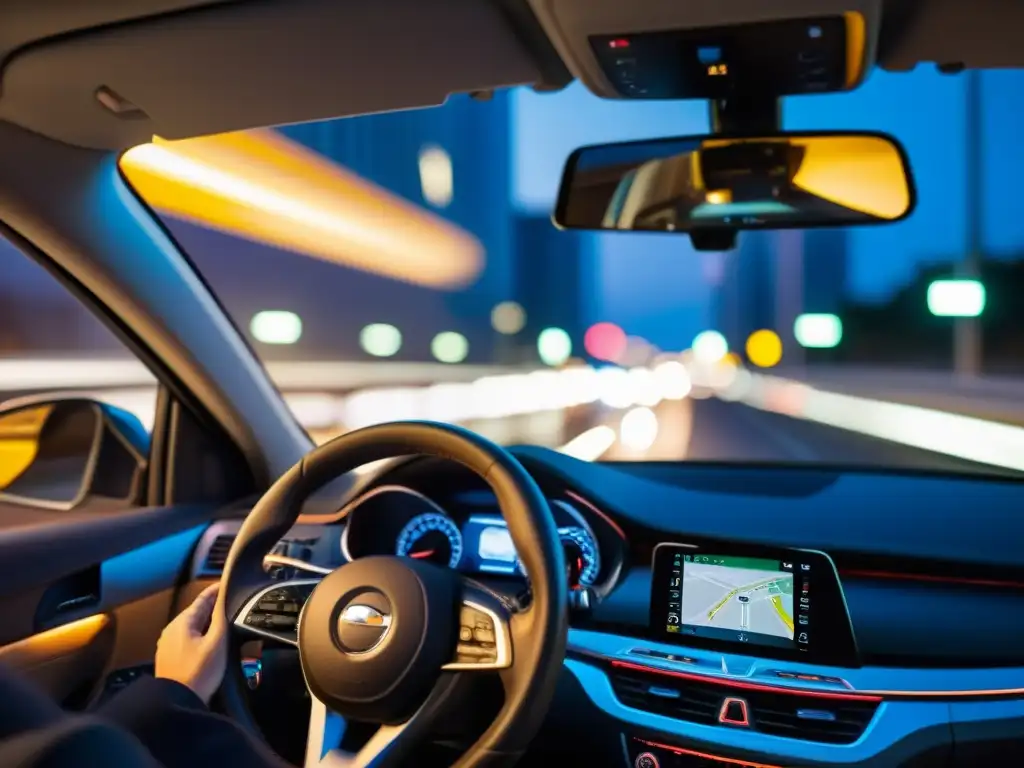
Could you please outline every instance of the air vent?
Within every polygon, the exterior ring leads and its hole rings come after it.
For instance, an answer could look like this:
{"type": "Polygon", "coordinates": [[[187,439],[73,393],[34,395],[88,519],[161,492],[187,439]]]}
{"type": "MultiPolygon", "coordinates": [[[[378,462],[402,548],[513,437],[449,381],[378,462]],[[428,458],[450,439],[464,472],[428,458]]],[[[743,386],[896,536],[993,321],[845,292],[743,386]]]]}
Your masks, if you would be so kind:
{"type": "Polygon", "coordinates": [[[851,744],[862,735],[877,710],[878,700],[872,697],[857,698],[853,695],[815,695],[783,692],[746,686],[732,686],[686,678],[614,668],[610,672],[613,690],[621,702],[628,707],[672,718],[707,725],[718,725],[727,698],[743,699],[750,723],[746,726],[724,724],[720,727],[746,727],[762,733],[809,741],[839,744],[851,744]]]}
{"type": "Polygon", "coordinates": [[[215,573],[222,572],[229,552],[236,536],[229,534],[222,534],[217,537],[210,547],[207,553],[204,565],[204,571],[215,573]]]}

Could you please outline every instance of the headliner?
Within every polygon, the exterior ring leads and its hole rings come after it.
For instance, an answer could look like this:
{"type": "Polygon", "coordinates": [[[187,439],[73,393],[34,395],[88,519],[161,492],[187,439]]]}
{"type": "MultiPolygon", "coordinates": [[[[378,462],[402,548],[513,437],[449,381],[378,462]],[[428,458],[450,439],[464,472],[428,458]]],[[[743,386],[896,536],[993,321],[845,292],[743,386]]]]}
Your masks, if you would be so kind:
{"type": "MultiPolygon", "coordinates": [[[[0,55],[4,61],[0,118],[44,135],[76,145],[117,150],[148,141],[154,133],[171,139],[257,127],[440,104],[450,94],[526,84],[544,90],[565,87],[576,67],[560,58],[530,6],[545,9],[569,0],[149,0],[8,0],[0,7],[0,55]],[[94,94],[104,85],[140,109],[119,117],[101,107],[94,94]]],[[[924,61],[976,68],[1024,66],[1018,31],[1024,28],[1024,3],[984,0],[886,0],[875,54],[880,67],[905,71],[924,61]]],[[[597,9],[605,0],[585,0],[597,9]]]]}

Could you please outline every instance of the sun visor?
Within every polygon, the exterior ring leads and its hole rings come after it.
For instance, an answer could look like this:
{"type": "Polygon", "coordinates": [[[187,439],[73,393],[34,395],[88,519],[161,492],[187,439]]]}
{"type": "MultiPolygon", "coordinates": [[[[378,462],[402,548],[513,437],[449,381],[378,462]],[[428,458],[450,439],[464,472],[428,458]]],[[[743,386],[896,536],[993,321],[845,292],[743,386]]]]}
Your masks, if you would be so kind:
{"type": "Polygon", "coordinates": [[[72,34],[28,46],[12,56],[4,66],[0,118],[74,145],[117,150],[149,141],[153,135],[177,139],[266,126],[441,104],[449,94],[541,82],[544,73],[499,5],[478,0],[339,2],[328,0],[288,0],[284,2],[231,3],[72,34]]]}

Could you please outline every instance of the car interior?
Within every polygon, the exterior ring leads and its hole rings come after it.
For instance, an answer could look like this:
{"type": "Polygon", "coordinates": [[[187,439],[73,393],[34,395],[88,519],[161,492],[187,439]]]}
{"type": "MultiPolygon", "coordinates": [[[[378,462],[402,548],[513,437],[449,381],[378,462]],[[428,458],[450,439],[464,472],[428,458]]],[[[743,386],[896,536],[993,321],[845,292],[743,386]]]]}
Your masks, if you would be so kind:
{"type": "Polygon", "coordinates": [[[22,392],[0,406],[0,429],[32,446],[14,478],[0,478],[0,661],[29,677],[69,710],[86,712],[151,670],[155,644],[165,624],[215,580],[232,627],[230,669],[214,705],[293,764],[309,766],[457,765],[730,766],[979,766],[1011,764],[1024,745],[1024,564],[1020,477],[785,466],[586,462],[537,445],[502,448],[465,429],[441,423],[397,422],[367,427],[314,447],[257,358],[180,246],[118,170],[121,153],[146,142],[442,104],[448,96],[522,86],[555,92],[576,79],[602,99],[707,101],[713,135],[666,142],[664,154],[609,155],[605,175],[570,158],[554,219],[561,227],[676,229],[704,251],[729,247],[739,229],[783,227],[817,218],[875,226],[913,214],[914,173],[897,141],[885,137],[887,172],[866,171],[869,201],[821,186],[811,195],[821,205],[773,216],[780,184],[798,189],[805,150],[753,162],[750,147],[770,153],[808,141],[781,131],[782,98],[853,90],[875,66],[894,72],[932,65],[945,72],[1022,66],[1023,4],[942,0],[396,0],[141,0],[90,4],[74,0],[10,0],[0,8],[0,232],[100,318],[159,381],[152,430],[128,412],[72,394],[22,392]],[[670,202],[631,200],[640,165],[705,146],[720,150],[663,176],[670,202]],[[701,195],[722,189],[730,205],[758,204],[717,218],[679,209],[677,199],[692,193],[696,173],[701,195]],[[689,620],[683,585],[702,614],[735,613],[738,631],[689,620]]]}

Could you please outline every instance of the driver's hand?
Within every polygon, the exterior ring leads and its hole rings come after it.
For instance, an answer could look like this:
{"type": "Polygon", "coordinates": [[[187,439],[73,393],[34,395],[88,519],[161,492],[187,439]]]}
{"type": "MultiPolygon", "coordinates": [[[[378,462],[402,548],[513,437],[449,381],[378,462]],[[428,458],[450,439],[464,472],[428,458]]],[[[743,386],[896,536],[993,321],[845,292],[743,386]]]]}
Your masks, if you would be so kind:
{"type": "Polygon", "coordinates": [[[216,611],[219,583],[206,588],[194,602],[167,625],[158,640],[155,658],[155,677],[174,680],[188,687],[207,704],[220,686],[226,670],[227,656],[227,627],[223,610],[216,611]]]}

